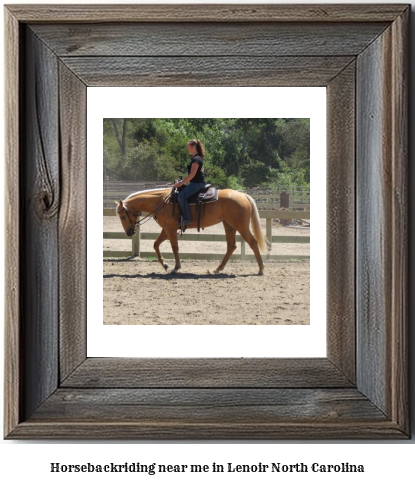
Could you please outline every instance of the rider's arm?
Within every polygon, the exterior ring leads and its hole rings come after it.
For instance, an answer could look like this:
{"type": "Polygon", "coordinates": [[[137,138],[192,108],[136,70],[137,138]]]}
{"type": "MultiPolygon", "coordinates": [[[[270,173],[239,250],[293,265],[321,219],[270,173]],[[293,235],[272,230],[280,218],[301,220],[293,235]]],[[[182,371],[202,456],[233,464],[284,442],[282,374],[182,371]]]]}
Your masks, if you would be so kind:
{"type": "Polygon", "coordinates": [[[175,187],[179,187],[189,182],[193,179],[197,172],[198,168],[199,165],[196,163],[192,163],[191,170],[189,174],[185,179],[180,182],[179,182],[174,185],[175,187]]]}

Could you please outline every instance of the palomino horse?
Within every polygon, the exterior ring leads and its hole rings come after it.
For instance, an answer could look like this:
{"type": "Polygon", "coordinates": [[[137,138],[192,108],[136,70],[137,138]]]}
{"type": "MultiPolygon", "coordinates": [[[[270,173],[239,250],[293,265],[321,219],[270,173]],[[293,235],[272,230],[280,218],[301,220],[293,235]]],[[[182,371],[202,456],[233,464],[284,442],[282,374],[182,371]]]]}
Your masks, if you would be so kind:
{"type": "MultiPolygon", "coordinates": [[[[207,203],[200,224],[201,229],[223,222],[226,235],[227,251],[221,263],[214,272],[219,272],[223,270],[230,257],[236,248],[236,234],[237,230],[253,250],[259,267],[259,275],[263,274],[264,267],[260,252],[269,252],[271,246],[261,229],[258,211],[254,200],[246,194],[230,189],[219,190],[218,198],[216,202],[207,203]],[[250,230],[250,222],[252,226],[253,236],[250,230]]],[[[176,204],[173,215],[173,205],[168,203],[171,188],[162,189],[146,190],[131,194],[123,201],[118,201],[116,211],[120,218],[125,231],[128,237],[134,235],[138,216],[143,212],[152,213],[163,230],[154,242],[154,247],[158,260],[167,272],[168,266],[164,261],[159,249],[162,242],[169,238],[175,258],[175,266],[171,273],[176,273],[181,267],[178,242],[178,230],[179,210],[176,204]]],[[[189,205],[193,224],[187,228],[196,228],[195,205],[189,205]]]]}

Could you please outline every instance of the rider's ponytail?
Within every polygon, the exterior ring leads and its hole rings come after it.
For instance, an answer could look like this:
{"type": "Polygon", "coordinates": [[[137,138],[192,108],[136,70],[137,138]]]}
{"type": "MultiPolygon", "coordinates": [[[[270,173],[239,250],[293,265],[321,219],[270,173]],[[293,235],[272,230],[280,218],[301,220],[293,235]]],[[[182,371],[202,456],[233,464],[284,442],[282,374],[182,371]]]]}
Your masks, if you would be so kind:
{"type": "Polygon", "coordinates": [[[205,149],[202,143],[199,139],[192,139],[194,140],[189,140],[188,143],[189,144],[193,146],[196,146],[197,151],[202,158],[204,159],[205,157],[205,149]]]}

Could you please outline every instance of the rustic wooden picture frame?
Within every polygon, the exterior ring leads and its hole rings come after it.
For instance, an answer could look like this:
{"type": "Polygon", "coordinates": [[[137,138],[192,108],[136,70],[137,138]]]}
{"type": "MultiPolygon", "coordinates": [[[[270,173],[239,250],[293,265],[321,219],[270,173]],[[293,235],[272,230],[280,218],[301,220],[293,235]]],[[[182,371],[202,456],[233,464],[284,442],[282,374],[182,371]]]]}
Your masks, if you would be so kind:
{"type": "Polygon", "coordinates": [[[362,5],[181,5],[6,5],[6,227],[6,360],[4,436],[8,439],[54,438],[147,439],[405,439],[409,438],[407,323],[408,273],[407,269],[408,25],[410,6],[402,4],[362,5]],[[327,218],[328,229],[327,359],[204,359],[86,358],[86,112],[87,86],[134,86],[216,85],[237,86],[327,86],[328,168],[327,218]]]}

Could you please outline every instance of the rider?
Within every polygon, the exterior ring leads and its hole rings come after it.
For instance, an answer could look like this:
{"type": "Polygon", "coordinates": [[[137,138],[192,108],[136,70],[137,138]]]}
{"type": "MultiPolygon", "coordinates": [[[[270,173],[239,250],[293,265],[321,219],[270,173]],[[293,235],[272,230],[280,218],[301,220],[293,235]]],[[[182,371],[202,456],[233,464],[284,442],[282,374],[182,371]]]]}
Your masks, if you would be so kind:
{"type": "Polygon", "coordinates": [[[192,155],[189,165],[187,166],[188,176],[174,185],[177,188],[188,183],[183,190],[179,193],[178,200],[183,216],[183,220],[182,225],[187,226],[192,225],[189,206],[187,199],[192,195],[196,193],[205,186],[205,181],[203,164],[203,160],[205,156],[205,150],[200,140],[198,139],[192,139],[187,142],[187,152],[192,155]]]}

